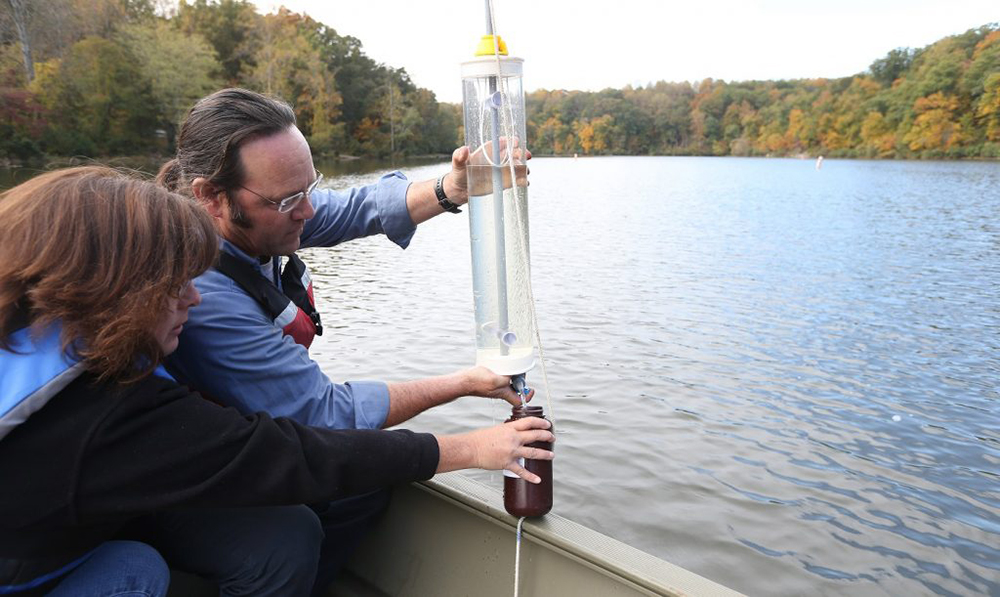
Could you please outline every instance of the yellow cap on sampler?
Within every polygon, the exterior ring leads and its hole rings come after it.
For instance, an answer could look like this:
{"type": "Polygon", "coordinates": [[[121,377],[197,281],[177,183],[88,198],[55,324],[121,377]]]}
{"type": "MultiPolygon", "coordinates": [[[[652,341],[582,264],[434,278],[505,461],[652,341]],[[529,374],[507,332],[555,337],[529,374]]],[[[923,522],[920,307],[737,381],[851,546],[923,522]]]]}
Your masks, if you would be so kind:
{"type": "MultiPolygon", "coordinates": [[[[475,52],[475,56],[495,55],[494,35],[483,35],[475,52]]],[[[508,55],[507,46],[500,36],[496,36],[497,42],[499,49],[499,54],[504,56],[508,55]]]]}

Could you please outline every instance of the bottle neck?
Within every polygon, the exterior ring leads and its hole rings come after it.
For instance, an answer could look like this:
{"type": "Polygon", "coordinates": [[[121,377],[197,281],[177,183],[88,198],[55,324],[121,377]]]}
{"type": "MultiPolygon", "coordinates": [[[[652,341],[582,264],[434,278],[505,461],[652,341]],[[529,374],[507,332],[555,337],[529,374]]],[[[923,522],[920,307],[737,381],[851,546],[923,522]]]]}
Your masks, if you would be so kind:
{"type": "Polygon", "coordinates": [[[511,415],[512,419],[517,419],[527,417],[544,417],[544,411],[542,406],[519,405],[512,407],[511,415]]]}

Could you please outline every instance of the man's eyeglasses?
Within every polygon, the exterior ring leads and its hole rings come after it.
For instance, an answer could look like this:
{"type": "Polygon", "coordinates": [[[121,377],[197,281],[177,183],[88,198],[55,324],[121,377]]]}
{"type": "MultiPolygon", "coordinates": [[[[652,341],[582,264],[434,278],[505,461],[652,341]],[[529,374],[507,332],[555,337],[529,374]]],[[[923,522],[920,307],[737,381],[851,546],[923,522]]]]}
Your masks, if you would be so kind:
{"type": "Polygon", "coordinates": [[[314,181],[304,190],[277,201],[264,196],[242,185],[237,186],[255,195],[271,204],[276,206],[279,213],[287,213],[293,209],[305,198],[309,197],[323,179],[322,173],[315,171],[316,177],[314,181]]]}

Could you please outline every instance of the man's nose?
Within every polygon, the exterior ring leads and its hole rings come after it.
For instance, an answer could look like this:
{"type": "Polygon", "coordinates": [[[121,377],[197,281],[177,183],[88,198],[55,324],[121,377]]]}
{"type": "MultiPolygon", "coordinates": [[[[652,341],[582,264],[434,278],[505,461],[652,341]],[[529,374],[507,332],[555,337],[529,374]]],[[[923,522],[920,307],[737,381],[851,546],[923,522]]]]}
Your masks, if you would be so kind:
{"type": "Polygon", "coordinates": [[[293,219],[298,219],[307,220],[312,218],[315,214],[315,209],[311,202],[311,198],[308,194],[301,201],[291,212],[293,219]]]}

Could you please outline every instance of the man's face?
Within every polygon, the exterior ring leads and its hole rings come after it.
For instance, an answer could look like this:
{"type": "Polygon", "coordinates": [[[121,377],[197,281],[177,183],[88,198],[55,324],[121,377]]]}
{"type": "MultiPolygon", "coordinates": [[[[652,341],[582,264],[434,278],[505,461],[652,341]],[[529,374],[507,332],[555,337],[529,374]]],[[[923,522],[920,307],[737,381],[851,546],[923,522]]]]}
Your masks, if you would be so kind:
{"type": "Polygon", "coordinates": [[[245,178],[242,187],[229,191],[229,198],[238,204],[245,216],[245,223],[242,227],[231,220],[232,210],[228,204],[223,204],[223,217],[218,221],[222,236],[253,257],[289,255],[299,248],[299,239],[305,223],[315,212],[308,198],[302,199],[296,207],[287,213],[280,213],[275,205],[261,197],[268,198],[276,203],[287,197],[307,189],[316,176],[308,143],[297,128],[291,127],[284,132],[250,141],[240,147],[240,157],[245,178]]]}

